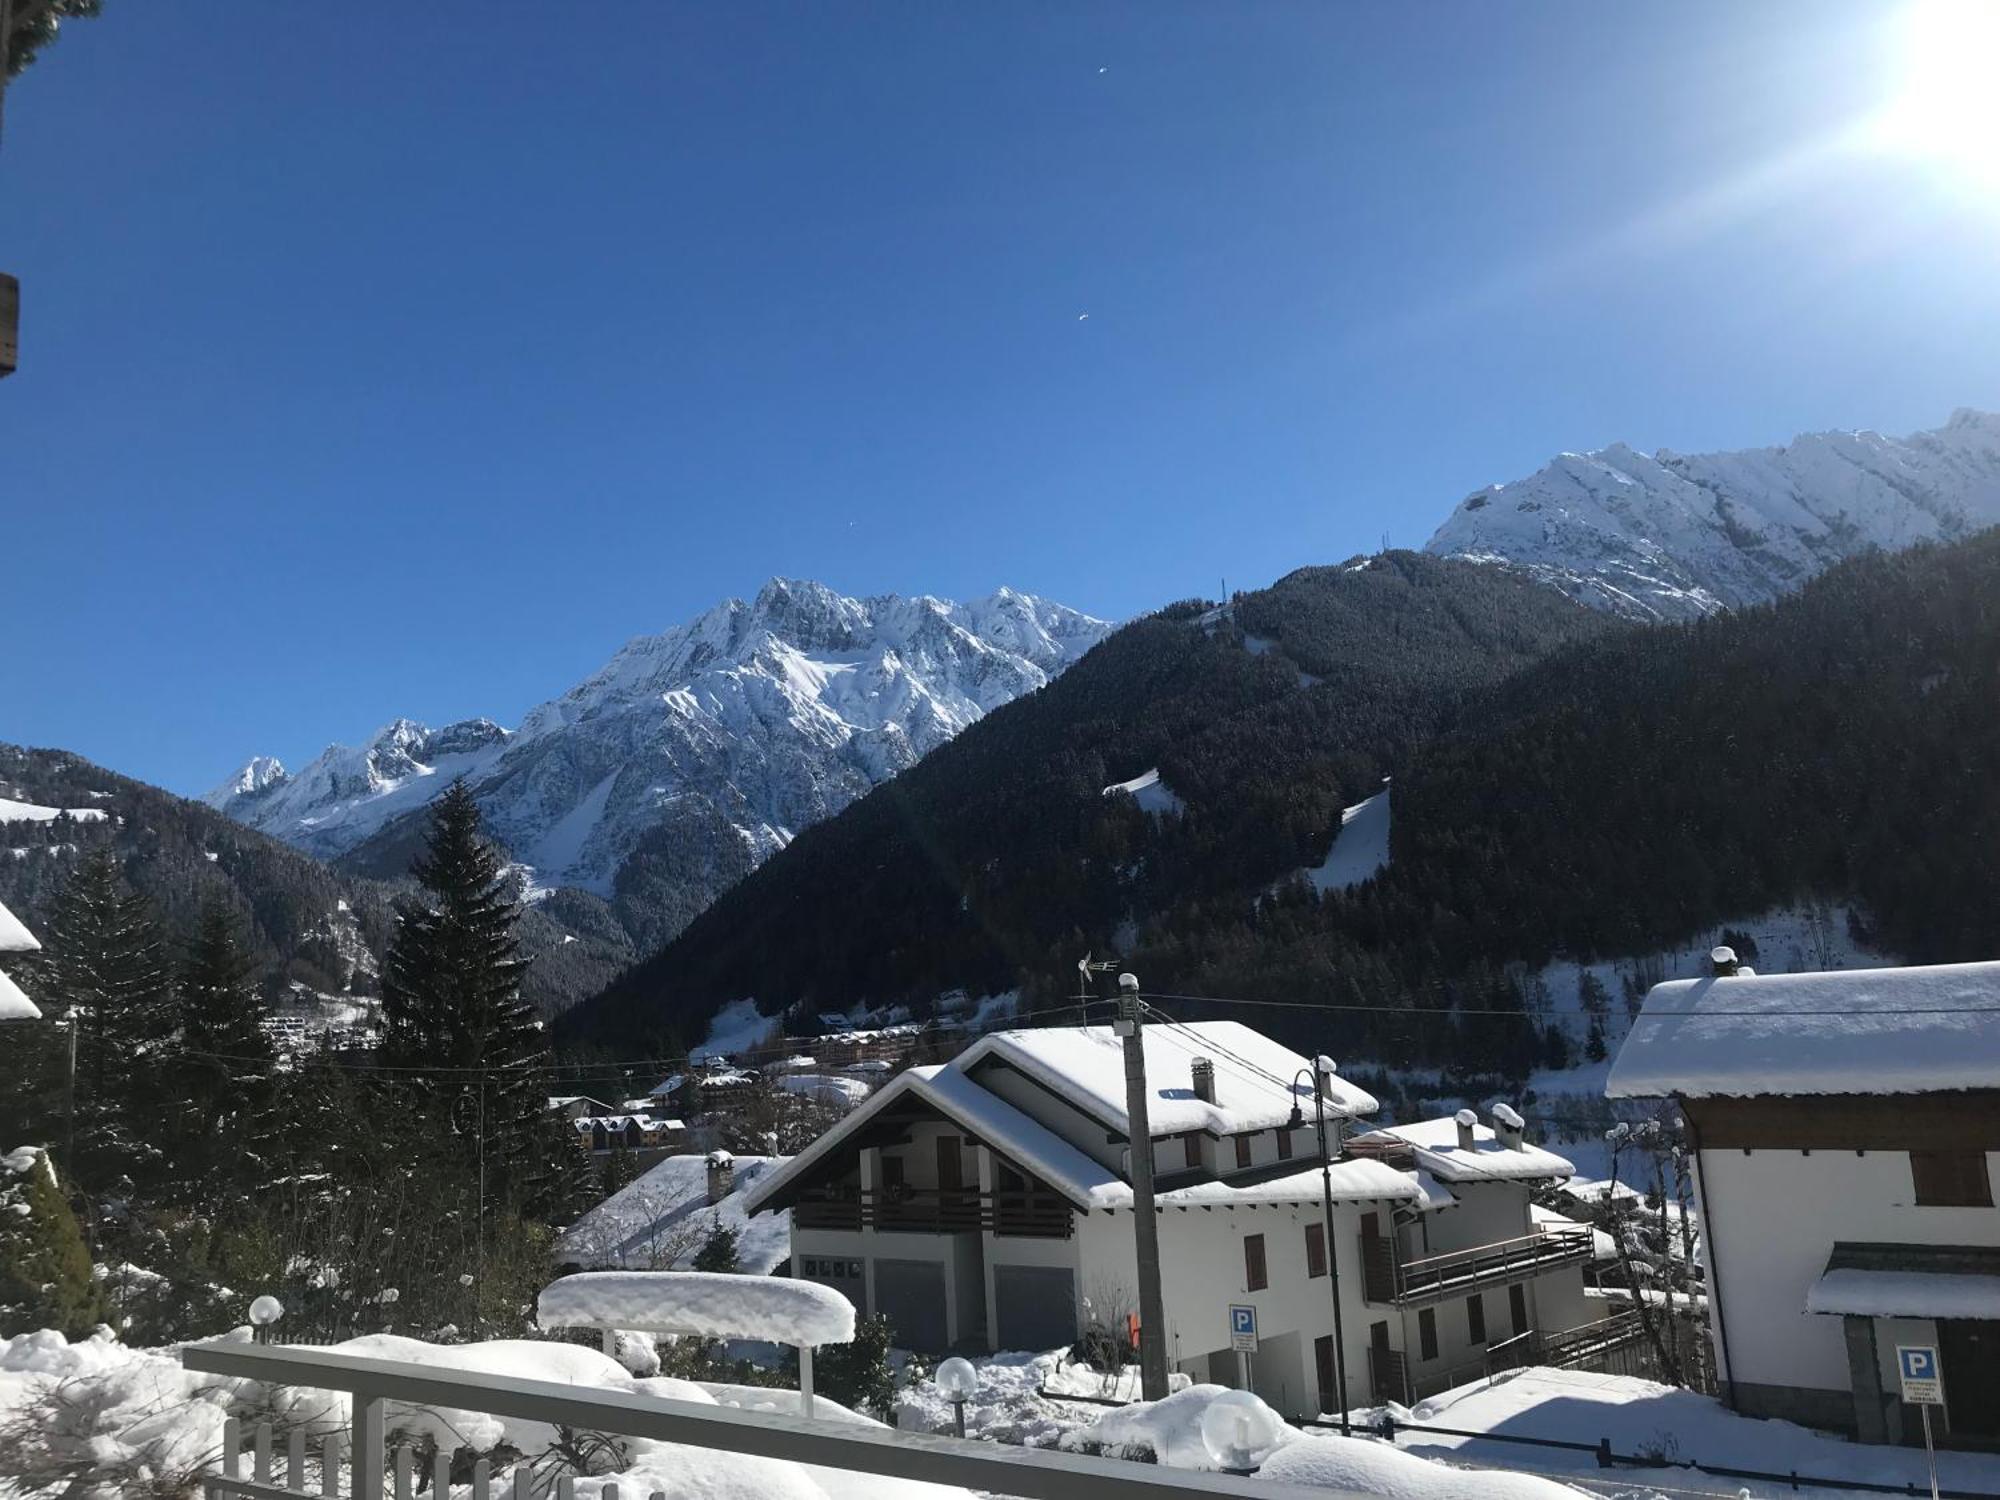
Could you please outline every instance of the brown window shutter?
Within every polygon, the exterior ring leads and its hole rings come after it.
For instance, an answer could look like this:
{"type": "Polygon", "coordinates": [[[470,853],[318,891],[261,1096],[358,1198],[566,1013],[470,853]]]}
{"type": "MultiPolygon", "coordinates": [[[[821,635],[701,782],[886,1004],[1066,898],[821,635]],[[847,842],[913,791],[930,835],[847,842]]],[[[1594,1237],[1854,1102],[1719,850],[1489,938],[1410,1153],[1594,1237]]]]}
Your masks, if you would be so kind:
{"type": "Polygon", "coordinates": [[[1314,1222],[1305,1227],[1307,1269],[1309,1279],[1324,1277],[1328,1271],[1324,1225],[1314,1222]]]}
{"type": "Polygon", "coordinates": [[[1264,1290],[1268,1285],[1267,1268],[1264,1237],[1261,1233],[1247,1236],[1243,1240],[1247,1289],[1251,1291],[1264,1290]]]}

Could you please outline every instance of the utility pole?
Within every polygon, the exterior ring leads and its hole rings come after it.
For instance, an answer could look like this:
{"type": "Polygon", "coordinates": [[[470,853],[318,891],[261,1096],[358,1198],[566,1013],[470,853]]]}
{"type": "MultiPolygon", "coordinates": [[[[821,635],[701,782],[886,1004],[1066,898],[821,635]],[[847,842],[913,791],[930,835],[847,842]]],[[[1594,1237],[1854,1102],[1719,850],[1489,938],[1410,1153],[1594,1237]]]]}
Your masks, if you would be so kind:
{"type": "Polygon", "coordinates": [[[1133,1193],[1140,1325],[1140,1361],[1143,1399],[1150,1401],[1163,1400],[1169,1393],[1157,1220],[1154,1201],[1154,1163],[1150,1133],[1139,980],[1127,972],[1119,976],[1119,1017],[1115,1029],[1123,1040],[1127,1101],[1130,1172],[1133,1193]]]}
{"type": "Polygon", "coordinates": [[[1343,1436],[1350,1435],[1349,1398],[1345,1366],[1344,1335],[1338,1261],[1338,1244],[1335,1232],[1331,1176],[1332,1154],[1327,1130],[1326,1101],[1335,1068],[1333,1060],[1325,1054],[1319,1054],[1313,1064],[1316,1104],[1317,1141],[1322,1173],[1325,1247],[1332,1307],[1336,1380],[1339,1389],[1338,1410],[1339,1427],[1343,1436]]]}

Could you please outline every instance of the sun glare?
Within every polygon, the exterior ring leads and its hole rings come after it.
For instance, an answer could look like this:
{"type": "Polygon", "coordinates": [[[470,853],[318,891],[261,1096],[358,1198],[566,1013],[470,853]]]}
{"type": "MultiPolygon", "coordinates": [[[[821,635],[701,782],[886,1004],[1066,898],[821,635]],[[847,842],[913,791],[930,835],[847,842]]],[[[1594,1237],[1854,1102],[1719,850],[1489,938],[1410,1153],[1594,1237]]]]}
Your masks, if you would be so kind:
{"type": "Polygon", "coordinates": [[[1896,93],[1879,123],[1882,145],[1942,165],[1963,181],[2000,192],[2000,0],[1917,0],[1901,19],[1896,93]]]}

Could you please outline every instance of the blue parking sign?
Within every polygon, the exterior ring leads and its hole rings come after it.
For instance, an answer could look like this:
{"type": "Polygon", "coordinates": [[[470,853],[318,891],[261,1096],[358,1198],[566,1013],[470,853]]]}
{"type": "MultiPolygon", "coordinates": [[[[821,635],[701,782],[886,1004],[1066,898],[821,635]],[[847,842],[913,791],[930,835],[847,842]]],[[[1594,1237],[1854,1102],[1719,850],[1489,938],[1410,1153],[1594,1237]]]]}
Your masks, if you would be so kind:
{"type": "Polygon", "coordinates": [[[1230,1319],[1231,1345],[1233,1350],[1254,1352],[1258,1346],[1256,1308],[1248,1305],[1231,1305],[1229,1309],[1230,1319]]]}
{"type": "Polygon", "coordinates": [[[1896,1350],[1902,1398],[1906,1402],[1922,1405],[1944,1405],[1938,1350],[1933,1346],[1899,1346],[1896,1350]]]}

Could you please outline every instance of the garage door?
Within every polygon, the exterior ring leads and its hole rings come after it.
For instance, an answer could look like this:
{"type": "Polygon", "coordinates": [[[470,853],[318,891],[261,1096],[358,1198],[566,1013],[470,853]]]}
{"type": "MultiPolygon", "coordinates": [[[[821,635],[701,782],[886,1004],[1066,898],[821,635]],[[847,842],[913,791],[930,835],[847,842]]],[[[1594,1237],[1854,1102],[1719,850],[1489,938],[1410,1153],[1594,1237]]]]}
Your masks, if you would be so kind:
{"type": "Polygon", "coordinates": [[[944,1266],[939,1262],[879,1259],[874,1262],[876,1312],[887,1318],[894,1330],[894,1342],[897,1346],[925,1352],[943,1350],[948,1344],[944,1266]]]}
{"type": "Polygon", "coordinates": [[[1040,1352],[1069,1346],[1077,1336],[1074,1272],[1070,1268],[996,1265],[994,1269],[997,1326],[997,1348],[1001,1350],[1040,1352]]]}

